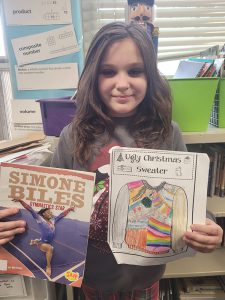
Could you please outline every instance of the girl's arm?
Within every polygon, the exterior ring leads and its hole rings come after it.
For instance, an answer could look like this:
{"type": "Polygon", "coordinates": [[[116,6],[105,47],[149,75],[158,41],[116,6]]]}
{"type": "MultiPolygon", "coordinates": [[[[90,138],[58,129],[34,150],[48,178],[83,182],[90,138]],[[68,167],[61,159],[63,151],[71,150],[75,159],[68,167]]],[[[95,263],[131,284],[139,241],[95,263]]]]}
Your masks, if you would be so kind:
{"type": "Polygon", "coordinates": [[[25,230],[26,223],[24,220],[10,221],[6,221],[6,218],[10,216],[12,216],[18,213],[20,209],[16,208],[8,208],[6,209],[0,210],[0,245],[3,245],[7,243],[12,240],[15,236],[16,234],[23,233],[25,230]]]}

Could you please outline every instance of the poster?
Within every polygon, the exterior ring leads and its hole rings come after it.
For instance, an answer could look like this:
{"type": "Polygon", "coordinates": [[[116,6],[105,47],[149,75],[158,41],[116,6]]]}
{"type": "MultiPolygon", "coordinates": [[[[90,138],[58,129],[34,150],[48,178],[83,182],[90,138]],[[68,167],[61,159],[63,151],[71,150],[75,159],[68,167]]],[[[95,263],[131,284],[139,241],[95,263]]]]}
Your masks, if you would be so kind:
{"type": "Polygon", "coordinates": [[[72,96],[75,92],[77,79],[72,86],[66,82],[70,73],[67,68],[61,69],[61,84],[57,87],[58,77],[58,71],[55,67],[55,76],[51,73],[51,82],[48,86],[39,84],[35,81],[41,77],[36,74],[38,76],[27,85],[24,83],[25,77],[18,73],[18,69],[23,64],[42,69],[45,64],[47,69],[52,63],[53,67],[58,64],[64,65],[69,64],[77,64],[77,69],[76,78],[81,73],[83,66],[83,47],[80,5],[79,0],[65,0],[61,1],[57,0],[32,0],[28,1],[22,0],[15,1],[9,0],[3,2],[4,21],[3,26],[9,60],[13,97],[15,101],[18,99],[39,99],[56,98],[72,96]],[[49,21],[43,21],[43,14],[51,13],[45,18],[49,21]],[[52,83],[55,78],[56,84],[52,83]],[[21,48],[25,49],[18,51],[21,48]],[[40,49],[44,50],[39,52],[40,49]]]}

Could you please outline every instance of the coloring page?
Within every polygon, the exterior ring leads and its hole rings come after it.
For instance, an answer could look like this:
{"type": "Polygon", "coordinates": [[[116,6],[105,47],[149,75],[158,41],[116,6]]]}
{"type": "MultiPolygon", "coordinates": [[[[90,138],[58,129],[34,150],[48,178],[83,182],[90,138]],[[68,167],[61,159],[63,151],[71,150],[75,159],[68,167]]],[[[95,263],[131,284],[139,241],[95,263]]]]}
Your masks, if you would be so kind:
{"type": "Polygon", "coordinates": [[[182,238],[184,233],[190,229],[190,225],[194,223],[205,224],[206,212],[207,189],[209,162],[207,154],[159,150],[155,150],[127,148],[118,147],[111,150],[111,167],[109,220],[108,241],[118,263],[122,263],[140,265],[145,265],[162,264],[186,256],[194,255],[194,251],[186,245],[182,238]]]}

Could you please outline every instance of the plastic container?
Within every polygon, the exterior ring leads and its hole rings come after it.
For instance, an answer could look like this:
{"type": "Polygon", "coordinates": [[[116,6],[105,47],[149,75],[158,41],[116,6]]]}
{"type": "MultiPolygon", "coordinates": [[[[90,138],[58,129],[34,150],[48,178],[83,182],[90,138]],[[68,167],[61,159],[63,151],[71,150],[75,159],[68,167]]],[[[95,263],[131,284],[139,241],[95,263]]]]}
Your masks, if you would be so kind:
{"type": "Polygon", "coordinates": [[[221,78],[223,79],[220,79],[219,88],[219,110],[218,123],[218,127],[223,128],[225,128],[225,78],[221,78]]]}
{"type": "Polygon", "coordinates": [[[71,97],[64,97],[66,98],[62,98],[40,99],[36,101],[40,103],[40,105],[42,118],[44,133],[48,136],[59,136],[63,128],[71,122],[75,114],[76,107],[74,101],[69,98],[71,97]]]}
{"type": "Polygon", "coordinates": [[[207,131],[211,113],[211,112],[218,83],[220,78],[191,78],[189,79],[168,79],[172,94],[173,100],[172,119],[177,122],[183,132],[196,132],[207,131]]]}

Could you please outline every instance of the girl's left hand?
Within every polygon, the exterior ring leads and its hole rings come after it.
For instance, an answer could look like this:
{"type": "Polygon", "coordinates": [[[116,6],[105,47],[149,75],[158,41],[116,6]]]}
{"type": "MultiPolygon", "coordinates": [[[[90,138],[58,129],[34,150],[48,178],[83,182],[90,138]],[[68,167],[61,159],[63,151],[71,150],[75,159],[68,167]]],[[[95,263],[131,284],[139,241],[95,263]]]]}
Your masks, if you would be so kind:
{"type": "Polygon", "coordinates": [[[207,253],[211,252],[215,249],[220,247],[222,240],[223,232],[222,228],[213,221],[209,219],[206,219],[206,223],[205,225],[201,224],[194,224],[190,225],[192,232],[188,231],[184,233],[183,239],[189,247],[190,247],[200,252],[207,253]]]}

